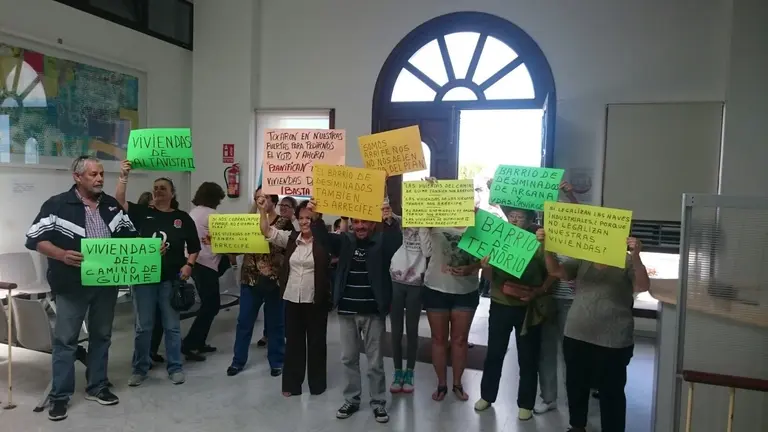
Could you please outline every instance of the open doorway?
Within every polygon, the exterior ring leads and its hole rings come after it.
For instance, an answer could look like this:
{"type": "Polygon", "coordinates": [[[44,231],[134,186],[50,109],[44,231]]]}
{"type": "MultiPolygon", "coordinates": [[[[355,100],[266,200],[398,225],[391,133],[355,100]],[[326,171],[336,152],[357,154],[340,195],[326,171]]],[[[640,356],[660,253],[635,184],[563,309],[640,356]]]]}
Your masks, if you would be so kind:
{"type": "MultiPolygon", "coordinates": [[[[388,196],[394,212],[401,215],[402,180],[418,180],[428,176],[440,179],[472,179],[483,207],[488,207],[488,182],[499,164],[538,166],[552,166],[556,95],[554,79],[546,57],[534,40],[524,31],[508,21],[489,14],[473,12],[460,12],[434,18],[412,31],[395,47],[382,68],[374,91],[372,133],[414,125],[419,125],[427,168],[422,172],[390,177],[387,181],[388,196]]],[[[483,299],[476,315],[469,341],[479,346],[487,344],[488,299],[483,299]]],[[[481,362],[484,355],[470,355],[481,362]]]]}
{"type": "Polygon", "coordinates": [[[487,185],[499,165],[541,166],[542,144],[542,109],[512,109],[508,110],[461,110],[459,116],[459,153],[458,162],[459,168],[458,179],[473,179],[475,188],[480,196],[481,208],[488,210],[489,191],[487,185]]]}

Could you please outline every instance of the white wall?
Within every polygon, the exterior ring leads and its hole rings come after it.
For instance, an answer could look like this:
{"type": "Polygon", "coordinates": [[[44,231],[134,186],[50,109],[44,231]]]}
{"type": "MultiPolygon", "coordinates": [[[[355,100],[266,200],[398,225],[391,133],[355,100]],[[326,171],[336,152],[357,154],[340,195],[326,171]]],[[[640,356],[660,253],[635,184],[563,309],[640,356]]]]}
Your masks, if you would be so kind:
{"type": "MultiPolygon", "coordinates": [[[[66,6],[50,0],[0,0],[0,41],[9,34],[15,39],[27,40],[30,48],[52,55],[68,55],[80,61],[92,59],[101,65],[113,64],[145,73],[147,80],[145,88],[146,126],[191,126],[191,53],[186,50],[66,6]]],[[[41,204],[48,196],[66,190],[72,182],[71,175],[63,171],[0,167],[0,195],[6,197],[15,181],[34,185],[34,191],[24,194],[12,194],[6,203],[14,206],[15,216],[0,223],[0,253],[23,250],[24,234],[41,204]]],[[[133,178],[128,192],[132,199],[151,186],[152,179],[165,173],[150,174],[133,178]]],[[[171,176],[179,187],[182,207],[189,202],[188,175],[173,174],[171,176]]],[[[108,173],[104,190],[113,191],[116,174],[108,173]]]]}
{"type": "MultiPolygon", "coordinates": [[[[259,93],[253,102],[259,108],[336,107],[336,127],[347,129],[349,137],[370,133],[373,89],[382,64],[398,42],[420,24],[442,14],[465,10],[483,11],[508,19],[530,34],[540,46],[550,62],[556,81],[558,104],[555,160],[558,166],[569,168],[594,168],[593,184],[599,189],[601,184],[605,107],[606,103],[673,101],[712,101],[725,99],[729,41],[728,37],[730,0],[671,1],[663,0],[632,1],[598,0],[563,1],[559,0],[390,0],[386,1],[368,0],[261,0],[260,29],[261,64],[259,93]]],[[[354,139],[347,152],[347,163],[358,164],[361,160],[354,139]]],[[[599,202],[600,190],[591,194],[599,202]]]]}
{"type": "Polygon", "coordinates": [[[204,181],[214,181],[224,186],[224,169],[229,165],[222,162],[222,144],[231,143],[235,145],[235,158],[241,168],[241,197],[234,199],[226,198],[219,210],[223,213],[240,213],[248,210],[254,182],[252,161],[256,158],[253,150],[254,126],[253,100],[259,59],[253,32],[258,28],[256,16],[258,3],[253,0],[228,0],[226,4],[218,0],[199,0],[195,5],[195,37],[193,59],[192,114],[197,171],[192,174],[191,190],[195,190],[204,181]]]}
{"type": "Polygon", "coordinates": [[[733,195],[767,195],[768,171],[765,167],[768,156],[768,129],[765,124],[768,113],[768,104],[766,100],[768,93],[768,25],[768,3],[764,0],[733,0],[733,18],[727,91],[721,185],[721,193],[733,195]]]}

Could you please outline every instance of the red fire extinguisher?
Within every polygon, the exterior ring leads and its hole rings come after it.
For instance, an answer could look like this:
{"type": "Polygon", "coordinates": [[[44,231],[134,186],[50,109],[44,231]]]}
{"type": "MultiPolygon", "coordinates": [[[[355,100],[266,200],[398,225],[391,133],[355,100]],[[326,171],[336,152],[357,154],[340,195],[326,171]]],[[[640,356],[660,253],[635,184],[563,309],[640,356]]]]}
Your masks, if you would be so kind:
{"type": "Polygon", "coordinates": [[[240,172],[239,163],[235,163],[224,170],[225,181],[227,188],[227,196],[230,198],[238,198],[240,193],[240,172]]]}

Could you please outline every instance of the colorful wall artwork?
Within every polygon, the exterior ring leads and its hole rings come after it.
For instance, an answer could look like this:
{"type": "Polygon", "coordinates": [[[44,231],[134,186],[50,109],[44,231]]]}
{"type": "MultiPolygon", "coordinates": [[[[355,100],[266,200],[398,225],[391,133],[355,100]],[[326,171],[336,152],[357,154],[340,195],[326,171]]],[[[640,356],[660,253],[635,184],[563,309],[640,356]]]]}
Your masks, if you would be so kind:
{"type": "Polygon", "coordinates": [[[0,163],[58,164],[84,154],[89,154],[105,160],[121,160],[125,158],[130,130],[139,128],[139,81],[136,77],[69,60],[61,59],[30,50],[0,43],[0,163]]]}

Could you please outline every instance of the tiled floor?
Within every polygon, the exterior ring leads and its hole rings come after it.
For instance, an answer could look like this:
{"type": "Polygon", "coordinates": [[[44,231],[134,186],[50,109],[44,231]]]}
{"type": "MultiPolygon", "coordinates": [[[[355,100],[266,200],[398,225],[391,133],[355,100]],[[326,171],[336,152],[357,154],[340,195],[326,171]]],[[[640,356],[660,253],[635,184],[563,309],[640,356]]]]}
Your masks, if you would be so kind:
{"type": "MultiPolygon", "coordinates": [[[[300,397],[286,399],[280,395],[280,380],[270,377],[264,353],[253,344],[249,368],[235,378],[225,376],[230,360],[237,309],[221,312],[214,325],[211,341],[221,351],[210,356],[207,362],[187,365],[187,382],[180,386],[171,385],[162,370],[151,371],[151,378],[140,388],[128,388],[126,382],[129,375],[133,333],[130,304],[122,304],[116,321],[110,363],[110,377],[121,400],[119,406],[103,407],[83,399],[84,367],[77,366],[77,391],[71,403],[69,419],[58,423],[49,422],[45,413],[33,413],[32,409],[50,377],[50,356],[21,349],[14,349],[14,400],[19,407],[9,411],[0,410],[0,432],[85,431],[114,432],[120,431],[207,432],[251,431],[265,432],[292,431],[301,432],[381,430],[405,431],[428,430],[436,432],[471,431],[565,431],[567,427],[567,406],[561,397],[560,409],[522,423],[516,419],[516,380],[517,368],[513,339],[507,358],[499,399],[492,409],[479,414],[473,411],[472,403],[478,397],[481,372],[469,370],[464,374],[464,385],[471,398],[469,402],[460,402],[450,393],[442,403],[433,402],[430,396],[435,384],[432,365],[419,363],[416,369],[416,392],[410,396],[395,396],[390,403],[390,424],[378,425],[368,410],[363,410],[347,420],[337,420],[334,414],[341,402],[342,376],[338,356],[340,351],[335,319],[329,321],[329,390],[321,396],[310,396],[307,391],[300,397]]],[[[650,342],[639,341],[630,367],[628,387],[628,432],[650,432],[654,348],[650,342]]],[[[486,343],[487,299],[478,313],[470,340],[475,343],[486,343]]],[[[0,401],[7,402],[6,346],[0,346],[0,401]]],[[[598,404],[594,400],[590,417],[593,432],[599,430],[598,404]]],[[[422,334],[429,334],[426,318],[422,317],[422,334]]],[[[390,359],[385,359],[388,375],[392,369],[390,359]]],[[[185,332],[191,321],[182,323],[185,332]]],[[[260,334],[261,325],[259,321],[255,334],[260,334]]]]}

